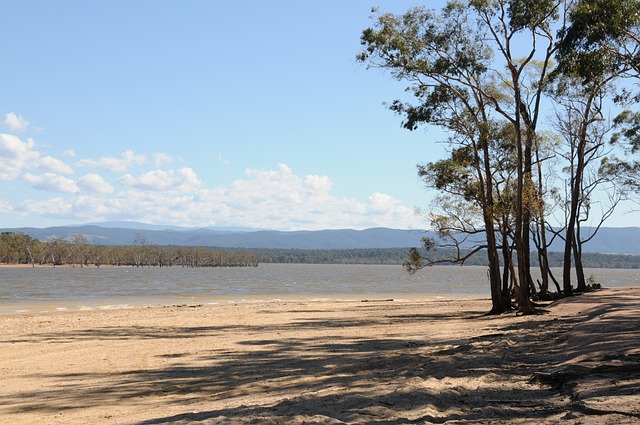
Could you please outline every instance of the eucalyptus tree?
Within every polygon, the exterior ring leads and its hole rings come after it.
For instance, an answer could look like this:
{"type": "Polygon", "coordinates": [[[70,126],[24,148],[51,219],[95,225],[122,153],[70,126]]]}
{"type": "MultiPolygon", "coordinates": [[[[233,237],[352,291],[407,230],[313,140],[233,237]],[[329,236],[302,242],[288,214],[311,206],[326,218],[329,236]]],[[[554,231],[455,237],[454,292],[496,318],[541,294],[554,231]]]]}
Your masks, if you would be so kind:
{"type": "MultiPolygon", "coordinates": [[[[592,207],[596,201],[593,195],[596,190],[611,180],[611,174],[603,172],[600,163],[607,156],[606,137],[610,128],[604,107],[606,94],[612,91],[612,81],[616,79],[618,73],[609,73],[597,79],[593,75],[590,84],[581,84],[565,70],[553,90],[556,112],[555,126],[564,140],[567,178],[567,201],[564,237],[563,274],[563,292],[567,295],[572,294],[571,275],[572,263],[576,267],[577,289],[583,292],[586,288],[581,256],[583,244],[593,237],[595,233],[585,239],[581,233],[581,223],[593,218],[592,207]]],[[[611,214],[621,198],[622,193],[613,186],[610,191],[609,206],[603,209],[596,231],[611,214]]]]}
{"type": "MultiPolygon", "coordinates": [[[[489,275],[493,304],[492,311],[497,313],[505,310],[501,294],[501,281],[493,212],[494,196],[490,149],[493,102],[503,95],[496,80],[491,77],[490,69],[494,54],[484,43],[487,33],[476,26],[476,20],[471,10],[462,3],[450,2],[440,15],[424,8],[415,8],[403,15],[380,14],[374,27],[364,30],[361,39],[364,49],[358,58],[371,66],[389,69],[395,77],[410,82],[409,89],[418,101],[417,105],[395,100],[390,108],[405,117],[404,127],[413,131],[422,124],[439,125],[454,134],[462,148],[452,150],[452,160],[431,165],[431,170],[421,169],[422,177],[433,176],[442,179],[455,179],[449,183],[435,182],[436,186],[453,191],[462,190],[457,195],[463,198],[472,198],[481,212],[484,229],[489,267],[489,275]],[[472,176],[473,183],[462,183],[468,176],[472,176]],[[455,174],[465,168],[465,174],[455,174]]],[[[464,228],[471,224],[460,222],[464,228]]]]}
{"type": "Polygon", "coordinates": [[[640,74],[640,0],[574,0],[567,9],[567,25],[563,26],[559,34],[560,39],[558,57],[561,67],[569,67],[575,70],[587,84],[594,78],[598,79],[602,74],[629,68],[633,70],[633,74],[637,79],[640,74]]]}
{"type": "Polygon", "coordinates": [[[518,264],[518,271],[521,290],[518,299],[519,308],[524,314],[534,311],[529,299],[532,282],[530,271],[530,225],[538,200],[532,178],[536,135],[543,94],[542,81],[546,78],[555,47],[551,24],[558,16],[558,9],[563,2],[556,0],[529,1],[483,0],[452,1],[439,12],[422,7],[415,8],[400,16],[376,12],[374,26],[363,31],[361,41],[364,48],[358,58],[370,66],[389,70],[394,77],[409,84],[408,90],[415,98],[415,104],[396,100],[390,108],[404,117],[404,127],[413,130],[422,124],[439,126],[459,135],[468,142],[475,143],[477,159],[475,178],[478,182],[478,201],[483,213],[494,312],[501,310],[493,290],[500,287],[500,272],[496,247],[494,184],[490,145],[492,123],[505,121],[512,126],[515,157],[514,224],[513,232],[518,264]],[[539,77],[528,85],[526,79],[534,73],[539,77]],[[467,122],[475,126],[472,133],[467,122]],[[535,66],[537,73],[529,72],[535,66]]]}
{"type": "MultiPolygon", "coordinates": [[[[569,193],[563,265],[563,289],[566,295],[572,293],[571,278],[572,252],[577,274],[579,291],[586,289],[581,257],[582,245],[586,240],[580,234],[580,224],[591,212],[592,200],[591,195],[598,186],[608,182],[611,188],[607,206],[603,210],[596,230],[613,211],[626,192],[625,182],[613,173],[623,169],[630,171],[633,167],[630,163],[614,158],[607,158],[604,151],[605,135],[609,130],[608,113],[602,108],[606,101],[622,103],[627,102],[634,95],[625,87],[617,91],[615,83],[625,79],[638,80],[640,67],[640,0],[578,0],[570,3],[566,11],[567,21],[560,31],[557,54],[558,65],[552,76],[554,97],[562,112],[556,122],[568,146],[569,193]],[[585,175],[590,164],[601,161],[598,172],[594,172],[593,177],[585,181],[585,175]],[[616,181],[623,184],[613,185],[616,181]]],[[[632,114],[625,110],[615,121],[619,124],[632,114]]],[[[635,94],[637,100],[640,94],[635,94]]]]}
{"type": "Polygon", "coordinates": [[[41,242],[24,233],[20,232],[4,232],[0,234],[0,261],[8,263],[28,264],[35,265],[35,260],[36,248],[41,242]]]}
{"type": "Polygon", "coordinates": [[[71,261],[74,265],[76,264],[82,267],[88,264],[91,250],[91,246],[87,237],[81,234],[73,234],[68,239],[70,246],[69,245],[71,261]]]}

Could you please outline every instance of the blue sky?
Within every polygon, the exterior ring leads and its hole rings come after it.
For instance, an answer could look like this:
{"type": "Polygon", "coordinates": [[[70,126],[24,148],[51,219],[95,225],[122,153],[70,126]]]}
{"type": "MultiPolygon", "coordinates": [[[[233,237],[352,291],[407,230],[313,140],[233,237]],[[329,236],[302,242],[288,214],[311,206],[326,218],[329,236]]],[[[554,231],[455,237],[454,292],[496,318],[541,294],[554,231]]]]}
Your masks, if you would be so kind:
{"type": "Polygon", "coordinates": [[[430,197],[417,177],[415,164],[443,157],[443,135],[435,130],[406,131],[400,127],[400,119],[381,104],[402,96],[404,86],[379,70],[370,70],[355,61],[361,31],[369,25],[371,6],[400,13],[417,3],[403,0],[351,0],[342,2],[264,1],[222,2],[199,0],[171,1],[43,1],[23,0],[3,4],[3,21],[0,31],[3,42],[0,86],[0,227],[57,225],[117,220],[187,226],[252,227],[284,230],[375,227],[424,228],[429,224],[413,212],[416,207],[427,207],[430,197]]]}
{"type": "Polygon", "coordinates": [[[356,63],[360,32],[369,25],[372,5],[400,13],[414,4],[407,1],[356,1],[319,3],[295,1],[262,2],[166,1],[24,1],[3,3],[3,65],[0,72],[0,131],[3,135],[0,148],[0,227],[57,225],[108,220],[129,220],[187,226],[246,226],[285,230],[385,226],[397,228],[424,228],[427,222],[413,213],[416,206],[426,206],[428,197],[416,175],[414,164],[441,156],[438,132],[409,132],[400,128],[400,119],[381,104],[402,95],[403,86],[384,74],[356,63]]]}

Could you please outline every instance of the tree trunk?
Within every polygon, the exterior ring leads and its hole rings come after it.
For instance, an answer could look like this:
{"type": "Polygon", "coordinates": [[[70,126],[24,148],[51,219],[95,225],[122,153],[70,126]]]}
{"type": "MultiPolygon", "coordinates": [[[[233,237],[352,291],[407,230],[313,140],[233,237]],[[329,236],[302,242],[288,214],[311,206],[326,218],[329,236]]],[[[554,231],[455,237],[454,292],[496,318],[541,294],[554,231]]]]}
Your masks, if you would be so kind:
{"type": "Polygon", "coordinates": [[[493,222],[489,223],[485,220],[486,225],[492,225],[486,228],[487,246],[487,252],[489,264],[489,274],[491,291],[492,305],[491,314],[499,314],[507,311],[504,301],[501,282],[499,258],[496,241],[495,230],[493,227],[493,222]]]}
{"type": "Polygon", "coordinates": [[[531,131],[527,131],[524,152],[524,165],[522,186],[522,194],[520,199],[522,203],[519,207],[521,208],[521,232],[518,256],[518,267],[520,279],[520,296],[518,302],[520,312],[524,314],[533,314],[535,310],[530,301],[531,288],[533,284],[530,271],[530,249],[531,237],[530,233],[531,217],[531,210],[530,206],[533,187],[532,176],[532,149],[533,135],[531,131]]]}
{"type": "Polygon", "coordinates": [[[580,232],[580,225],[578,222],[576,232],[576,237],[574,243],[574,254],[575,268],[577,280],[576,292],[585,292],[587,289],[586,282],[582,260],[582,248],[580,232]]]}
{"type": "Polygon", "coordinates": [[[503,240],[502,247],[503,260],[504,264],[504,269],[502,283],[502,297],[504,301],[506,309],[512,310],[511,296],[510,298],[509,284],[510,280],[515,277],[511,249],[508,235],[506,230],[503,230],[502,235],[503,240]]]}

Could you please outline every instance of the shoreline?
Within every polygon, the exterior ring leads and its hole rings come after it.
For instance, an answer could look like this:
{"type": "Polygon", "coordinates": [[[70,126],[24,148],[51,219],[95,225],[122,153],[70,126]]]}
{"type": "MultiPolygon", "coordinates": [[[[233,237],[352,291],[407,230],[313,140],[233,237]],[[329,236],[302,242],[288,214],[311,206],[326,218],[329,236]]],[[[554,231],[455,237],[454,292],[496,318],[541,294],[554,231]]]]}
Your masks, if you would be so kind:
{"type": "Polygon", "coordinates": [[[26,424],[41,422],[51,424],[128,424],[253,423],[276,424],[411,423],[574,424],[637,423],[640,419],[639,317],[640,309],[640,288],[614,288],[545,304],[546,314],[535,316],[485,316],[491,301],[482,299],[426,301],[302,301],[53,313],[0,316],[0,365],[5,383],[0,390],[0,422],[26,424]]]}
{"type": "Polygon", "coordinates": [[[209,297],[189,297],[177,299],[170,301],[165,297],[154,298],[150,297],[141,297],[136,300],[130,298],[118,300],[114,299],[107,300],[101,299],[72,299],[43,301],[39,303],[32,302],[20,305],[16,303],[0,303],[0,317],[64,313],[74,313],[122,310],[154,309],[174,307],[182,308],[209,307],[216,307],[234,305],[310,303],[344,303],[393,302],[397,303],[412,302],[421,302],[425,303],[443,301],[468,300],[486,300],[487,296],[478,294],[389,294],[370,294],[342,294],[338,295],[322,294],[292,296],[282,296],[254,295],[247,297],[226,296],[218,297],[214,301],[209,297]]]}
{"type": "Polygon", "coordinates": [[[54,265],[50,264],[18,264],[0,263],[0,268],[36,268],[34,269],[43,268],[73,268],[87,268],[91,269],[95,268],[128,267],[136,267],[134,266],[116,266],[109,264],[102,264],[99,266],[92,264],[87,265],[71,264],[54,265]]]}

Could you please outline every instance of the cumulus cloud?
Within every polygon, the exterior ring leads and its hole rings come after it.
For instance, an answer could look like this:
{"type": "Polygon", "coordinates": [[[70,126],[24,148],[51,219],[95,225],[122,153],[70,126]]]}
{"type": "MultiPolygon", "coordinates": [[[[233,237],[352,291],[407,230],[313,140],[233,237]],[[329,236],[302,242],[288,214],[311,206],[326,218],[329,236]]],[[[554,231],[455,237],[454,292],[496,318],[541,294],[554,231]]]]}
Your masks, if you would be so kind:
{"type": "Polygon", "coordinates": [[[118,157],[107,156],[99,159],[83,159],[77,162],[77,167],[89,167],[105,169],[105,170],[113,172],[124,172],[133,166],[142,164],[146,161],[146,157],[143,155],[137,155],[131,150],[127,150],[118,157]]]}
{"type": "Polygon", "coordinates": [[[32,139],[22,140],[16,136],[8,134],[0,134],[0,179],[5,180],[15,180],[27,166],[38,159],[40,155],[35,149],[35,143],[32,139]]]}
{"type": "Polygon", "coordinates": [[[332,189],[333,185],[331,181],[328,176],[309,175],[304,178],[304,185],[307,187],[317,191],[324,192],[328,192],[332,189]]]}
{"type": "Polygon", "coordinates": [[[130,174],[126,174],[119,179],[119,182],[125,186],[131,187],[139,190],[150,191],[191,191],[200,187],[201,182],[196,174],[191,168],[186,167],[176,170],[156,170],[145,173],[136,178],[130,174]]]}
{"type": "Polygon", "coordinates": [[[32,214],[50,217],[62,217],[79,221],[121,220],[125,219],[188,226],[241,226],[287,230],[311,230],[337,228],[359,228],[376,227],[421,228],[424,224],[411,208],[406,207],[397,199],[387,194],[374,193],[363,200],[335,196],[332,192],[333,183],[328,176],[310,174],[305,176],[298,175],[285,164],[279,164],[276,169],[247,168],[245,177],[223,186],[206,187],[191,168],[152,171],[136,176],[128,173],[119,179],[120,191],[96,173],[85,174],[75,182],[63,176],[50,173],[37,176],[29,174],[24,179],[38,189],[70,193],[65,199],[59,196],[46,200],[28,201],[19,206],[23,210],[30,207],[32,214]]]}
{"type": "Polygon", "coordinates": [[[73,170],[71,166],[60,160],[50,156],[46,156],[38,160],[38,164],[37,165],[39,169],[45,172],[49,172],[59,174],[72,174],[73,170]]]}
{"type": "Polygon", "coordinates": [[[404,228],[411,227],[418,227],[419,221],[412,208],[403,207],[400,201],[388,195],[374,194],[364,203],[354,199],[337,197],[330,193],[333,184],[328,176],[309,175],[304,177],[297,175],[285,164],[280,164],[277,170],[262,170],[251,168],[246,171],[247,179],[237,180],[228,187],[203,192],[199,201],[201,218],[215,217],[218,225],[236,225],[240,224],[252,227],[264,227],[295,230],[300,229],[359,228],[383,226],[404,228]]]}
{"type": "Polygon", "coordinates": [[[112,185],[103,179],[100,175],[94,173],[90,173],[83,176],[78,179],[77,184],[83,191],[92,193],[101,194],[108,194],[113,193],[114,189],[112,185]]]}
{"type": "Polygon", "coordinates": [[[370,194],[369,199],[370,211],[375,212],[385,212],[390,211],[396,208],[401,207],[401,202],[394,198],[389,195],[380,193],[375,193],[371,195],[370,194]]]}
{"type": "Polygon", "coordinates": [[[5,200],[0,200],[0,213],[9,213],[14,211],[14,209],[13,205],[9,202],[5,200]]]}
{"type": "Polygon", "coordinates": [[[71,202],[67,201],[61,197],[56,197],[44,200],[25,200],[15,209],[23,215],[58,218],[76,218],[77,216],[73,210],[73,206],[71,202]]]}
{"type": "Polygon", "coordinates": [[[40,175],[35,175],[27,172],[22,178],[33,187],[37,189],[52,192],[75,193],[79,192],[79,189],[75,181],[66,177],[52,173],[44,173],[40,175]]]}
{"type": "Polygon", "coordinates": [[[172,164],[174,160],[172,156],[162,153],[157,153],[152,157],[154,157],[154,161],[156,168],[161,168],[165,165],[172,164]]]}
{"type": "Polygon", "coordinates": [[[19,116],[12,112],[5,114],[5,119],[2,121],[0,121],[0,126],[4,127],[8,127],[12,131],[23,131],[29,127],[29,122],[25,120],[22,116],[19,116]]]}

